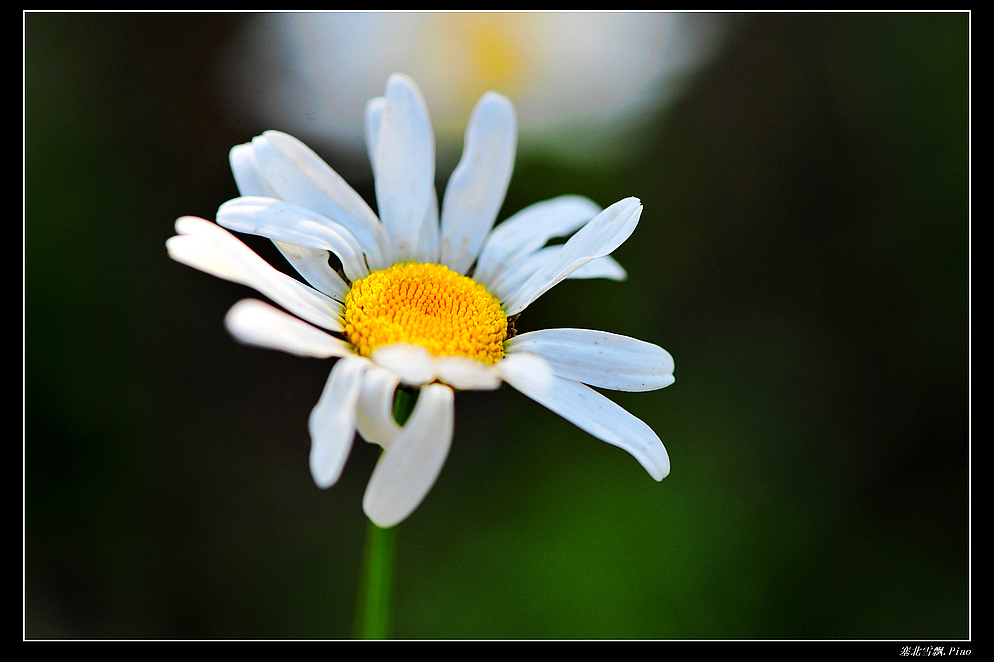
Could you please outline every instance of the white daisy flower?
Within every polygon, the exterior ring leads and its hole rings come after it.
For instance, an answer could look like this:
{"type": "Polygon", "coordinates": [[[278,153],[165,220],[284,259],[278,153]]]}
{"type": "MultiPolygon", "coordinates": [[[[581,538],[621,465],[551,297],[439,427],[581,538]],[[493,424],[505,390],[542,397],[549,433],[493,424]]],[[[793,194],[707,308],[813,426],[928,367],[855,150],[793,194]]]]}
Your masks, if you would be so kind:
{"type": "Polygon", "coordinates": [[[226,328],[241,342],[309,357],[337,359],[309,421],[311,474],[319,487],[330,487],[339,479],[356,434],[384,449],[367,486],[362,505],[367,516],[380,527],[396,526],[418,507],[437,479],[452,444],[455,390],[495,389],[505,382],[597,438],[630,452],[657,481],[670,472],[666,449],[651,428],[596,390],[648,391],[674,383],[672,356],[656,345],[603,331],[563,328],[514,334],[512,320],[549,289],[566,278],[589,277],[623,278],[626,272],[608,255],[633,233],[643,208],[638,199],[626,198],[602,210],[585,197],[565,196],[534,204],[493,227],[511,175],[517,135],[515,110],[505,97],[491,92],[480,98],[467,124],[464,152],[438,205],[434,187],[434,139],[425,104],[413,80],[397,73],[388,79],[385,96],[369,101],[366,112],[367,141],[375,179],[378,216],[344,180],[306,146],[287,134],[271,131],[231,150],[230,161],[241,196],[221,205],[215,223],[195,217],[180,218],[166,248],[173,259],[216,276],[254,288],[282,309],[252,298],[236,303],[225,317],[226,328]],[[308,284],[275,269],[225,229],[270,238],[308,284]],[[397,389],[416,392],[416,405],[402,426],[393,417],[397,389]],[[570,236],[564,244],[546,245],[552,238],[570,236]]]}

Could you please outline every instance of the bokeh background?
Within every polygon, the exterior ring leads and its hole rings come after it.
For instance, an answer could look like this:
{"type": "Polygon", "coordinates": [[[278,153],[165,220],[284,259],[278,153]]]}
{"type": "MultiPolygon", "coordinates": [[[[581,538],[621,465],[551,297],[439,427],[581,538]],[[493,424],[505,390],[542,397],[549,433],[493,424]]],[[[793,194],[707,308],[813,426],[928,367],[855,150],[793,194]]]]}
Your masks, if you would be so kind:
{"type": "MultiPolygon", "coordinates": [[[[675,355],[677,382],[663,391],[611,396],[656,429],[671,454],[672,474],[657,484],[625,452],[601,443],[512,390],[458,394],[455,448],[433,492],[398,532],[394,635],[406,639],[789,639],[958,640],[970,638],[970,13],[771,13],[597,17],[594,27],[574,15],[259,15],[235,13],[25,13],[24,27],[24,637],[162,639],[349,638],[366,526],[359,503],[376,454],[359,441],[337,487],[319,491],[309,476],[307,420],[331,365],[238,345],[221,328],[226,308],[250,291],[169,261],[163,245],[179,215],[212,216],[236,192],[227,164],[227,149],[269,128],[284,129],[307,140],[372,203],[371,183],[359,126],[364,99],[380,93],[389,71],[409,72],[421,84],[438,123],[440,187],[449,174],[470,102],[491,86],[512,96],[522,114],[522,141],[504,213],[561,193],[582,193],[605,205],[633,194],[646,206],[637,233],[614,254],[630,271],[627,282],[568,281],[541,298],[518,322],[522,330],[556,326],[599,328],[656,342],[675,355]]],[[[279,265],[267,244],[245,240],[279,265]]]]}

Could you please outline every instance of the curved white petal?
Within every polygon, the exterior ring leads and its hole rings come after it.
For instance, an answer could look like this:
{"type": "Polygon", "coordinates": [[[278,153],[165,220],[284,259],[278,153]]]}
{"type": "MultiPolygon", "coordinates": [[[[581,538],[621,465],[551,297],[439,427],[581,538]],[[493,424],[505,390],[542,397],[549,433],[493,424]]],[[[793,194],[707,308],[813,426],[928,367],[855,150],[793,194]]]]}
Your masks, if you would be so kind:
{"type": "Polygon", "coordinates": [[[384,452],[375,467],[363,498],[363,508],[368,517],[380,527],[390,527],[400,523],[417,508],[435,483],[450,450],[454,425],[454,392],[448,387],[437,383],[422,388],[412,414],[397,436],[384,452]]]}
{"type": "Polygon", "coordinates": [[[273,241],[275,245],[284,257],[306,282],[323,294],[342,302],[351,286],[330,266],[328,258],[328,251],[296,245],[278,241],[273,241]]]}
{"type": "MultiPolygon", "coordinates": [[[[387,236],[377,217],[360,195],[346,183],[344,179],[309,148],[296,138],[278,131],[267,131],[250,142],[259,174],[250,178],[246,172],[241,179],[262,180],[275,193],[274,197],[308,208],[346,228],[358,240],[373,269],[388,267],[390,258],[387,236]]],[[[233,165],[237,161],[242,170],[247,170],[248,160],[232,158],[233,165]]],[[[242,195],[253,195],[257,193],[242,191],[242,195]]]]}
{"type": "Polygon", "coordinates": [[[424,222],[438,222],[429,215],[435,193],[434,188],[435,162],[433,130],[429,120],[426,106],[415,84],[406,76],[395,74],[388,78],[379,126],[375,133],[375,174],[374,183],[380,218],[392,245],[394,261],[420,260],[417,250],[424,222]]]}
{"type": "Polygon", "coordinates": [[[435,360],[425,347],[416,344],[406,343],[396,343],[376,348],[371,354],[371,358],[375,363],[392,371],[405,383],[411,385],[420,385],[428,383],[436,378],[435,360]]]}
{"type": "Polygon", "coordinates": [[[230,230],[266,237],[273,240],[298,246],[329,251],[339,258],[346,276],[351,280],[358,280],[369,274],[362,247],[348,229],[312,210],[298,205],[274,198],[245,196],[226,201],[217,211],[217,223],[230,230]]]}
{"type": "Polygon", "coordinates": [[[295,315],[319,327],[333,331],[342,331],[341,317],[342,305],[338,302],[272,267],[242,242],[215,223],[194,217],[182,217],[176,221],[176,230],[179,234],[167,239],[167,251],[174,260],[223,279],[252,287],[295,315]]]}
{"type": "Polygon", "coordinates": [[[554,259],[544,265],[504,302],[508,316],[519,313],[538,297],[582,266],[593,259],[608,255],[629,237],[637,225],[643,207],[637,198],[627,198],[610,206],[576,232],[563,246],[554,259]]]}
{"type": "MultiPolygon", "coordinates": [[[[426,211],[416,242],[414,253],[421,262],[438,263],[439,253],[439,230],[437,197],[433,188],[430,205],[426,211]]],[[[367,149],[374,177],[378,177],[377,170],[376,156],[378,147],[380,129],[386,104],[386,99],[381,97],[370,100],[365,107],[364,121],[367,149]]]]}
{"type": "MultiPolygon", "coordinates": [[[[420,231],[417,237],[414,252],[422,262],[437,263],[439,255],[439,230],[437,197],[433,188],[429,207],[422,222],[420,231]]],[[[380,129],[386,104],[386,99],[381,97],[372,99],[366,105],[364,119],[367,149],[375,179],[378,175],[376,157],[378,146],[380,129]]]]}
{"type": "MultiPolygon", "coordinates": [[[[274,240],[274,244],[296,271],[310,284],[321,292],[340,299],[348,290],[348,285],[329,267],[327,252],[323,250],[294,245],[274,240]]],[[[236,146],[230,150],[229,160],[239,192],[244,196],[277,198],[279,194],[265,179],[258,165],[254,146],[250,143],[236,146]]]]}
{"type": "Polygon", "coordinates": [[[457,356],[448,356],[434,358],[434,369],[437,379],[459,390],[493,390],[499,388],[501,381],[501,377],[497,368],[469,358],[457,356]]]}
{"type": "Polygon", "coordinates": [[[518,258],[508,264],[485,284],[488,290],[502,302],[507,302],[513,294],[541,268],[556,256],[561,250],[563,246],[546,246],[518,258]]]}
{"type": "Polygon", "coordinates": [[[506,345],[507,353],[522,352],[534,353],[546,359],[558,377],[598,387],[622,391],[647,391],[666,387],[673,383],[674,362],[672,356],[659,346],[630,337],[594,330],[565,328],[567,329],[546,329],[523,333],[509,340],[506,345]]]}
{"type": "Polygon", "coordinates": [[[229,163],[238,189],[241,195],[264,197],[279,197],[278,193],[266,180],[258,164],[255,147],[251,142],[234,146],[229,152],[229,163]]]}
{"type": "Polygon", "coordinates": [[[360,435],[367,441],[387,448],[401,430],[394,417],[394,402],[396,390],[400,382],[395,372],[373,365],[365,373],[358,404],[357,428],[360,435]]]}
{"type": "Polygon", "coordinates": [[[438,263],[440,248],[440,235],[438,203],[436,194],[432,190],[432,197],[417,239],[416,255],[418,260],[425,263],[438,263]]]}
{"type": "Polygon", "coordinates": [[[472,111],[466,130],[463,154],[449,180],[442,203],[441,218],[441,262],[457,273],[465,274],[474,262],[487,235],[492,228],[505,197],[514,162],[517,137],[517,120],[513,106],[508,99],[494,92],[489,92],[482,97],[472,111]]]}
{"type": "Polygon", "coordinates": [[[224,320],[227,329],[236,340],[247,344],[286,352],[300,356],[318,358],[341,357],[355,354],[349,344],[262,301],[251,299],[244,299],[231,306],[224,320]]]}
{"type": "MultiPolygon", "coordinates": [[[[515,260],[504,270],[487,284],[487,289],[501,301],[507,301],[509,297],[540,269],[559,260],[559,255],[563,249],[562,244],[540,248],[524,258],[515,260]]],[[[603,278],[621,281],[627,277],[627,271],[612,257],[607,255],[590,260],[565,277],[569,279],[584,279],[603,278]]]]}
{"type": "Polygon", "coordinates": [[[377,167],[376,158],[379,140],[379,132],[382,121],[386,100],[382,97],[377,97],[369,100],[365,106],[363,119],[364,123],[364,130],[368,156],[374,177],[377,175],[377,167]]]}
{"type": "Polygon", "coordinates": [[[606,397],[586,385],[554,376],[544,385],[517,373],[505,375],[505,379],[516,389],[590,434],[631,454],[643,466],[654,480],[662,480],[669,472],[670,468],[668,455],[661,441],[649,426],[606,397]]]}
{"type": "Polygon", "coordinates": [[[541,392],[551,387],[555,376],[549,363],[543,358],[535,354],[524,352],[507,353],[497,365],[501,378],[511,384],[519,384],[518,390],[527,389],[541,392]]]}
{"type": "Polygon", "coordinates": [[[608,255],[602,257],[596,258],[581,266],[570,274],[567,278],[574,279],[590,279],[601,278],[619,281],[624,281],[627,277],[627,271],[612,256],[608,255]]]}
{"type": "Polygon", "coordinates": [[[443,382],[459,390],[492,390],[499,387],[501,378],[499,368],[466,357],[454,356],[434,356],[423,346],[410,343],[397,343],[376,348],[370,358],[377,364],[396,374],[403,383],[416,386],[427,384],[436,380],[443,382]]]}
{"type": "Polygon", "coordinates": [[[573,195],[564,195],[530,205],[514,214],[496,226],[488,236],[480,252],[474,274],[474,278],[488,287],[493,280],[513,263],[530,255],[555,237],[567,237],[602,212],[600,206],[585,197],[573,195]]]}
{"type": "Polygon", "coordinates": [[[370,365],[369,361],[360,357],[347,357],[338,361],[332,369],[321,396],[309,417],[309,430],[311,438],[311,448],[309,458],[309,466],[316,484],[323,489],[337,482],[351,449],[356,431],[357,405],[362,386],[363,373],[370,365]]]}

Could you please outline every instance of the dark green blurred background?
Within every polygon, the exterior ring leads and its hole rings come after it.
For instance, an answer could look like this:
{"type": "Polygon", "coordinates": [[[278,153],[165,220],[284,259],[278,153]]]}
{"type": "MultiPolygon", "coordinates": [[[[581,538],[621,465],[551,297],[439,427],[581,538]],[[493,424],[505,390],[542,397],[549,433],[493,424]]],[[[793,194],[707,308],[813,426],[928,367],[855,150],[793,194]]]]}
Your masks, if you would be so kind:
{"type": "MultiPolygon", "coordinates": [[[[628,282],[573,281],[560,285],[528,310],[518,327],[576,326],[606,329],[659,343],[675,356],[677,383],[664,391],[611,396],[656,429],[671,454],[672,474],[657,484],[625,453],[591,438],[512,390],[458,395],[455,447],[435,489],[398,532],[395,635],[402,638],[959,639],[970,638],[969,213],[969,13],[714,15],[730,27],[723,49],[679,99],[660,109],[634,156],[578,166],[527,152],[518,162],[504,214],[558,193],[582,193],[605,205],[633,194],[646,205],[637,233],[614,254],[629,270],[628,282]]],[[[28,638],[342,638],[350,636],[365,525],[359,502],[376,455],[359,441],[337,487],[317,490],[307,468],[307,420],[331,364],[236,345],[221,327],[226,308],[250,291],[169,261],[163,246],[178,215],[212,215],[236,191],[227,166],[227,149],[268,128],[232,109],[211,81],[226,42],[248,17],[238,14],[24,14],[25,160],[24,636],[28,638]]],[[[270,259],[266,244],[248,242],[270,259]]]]}

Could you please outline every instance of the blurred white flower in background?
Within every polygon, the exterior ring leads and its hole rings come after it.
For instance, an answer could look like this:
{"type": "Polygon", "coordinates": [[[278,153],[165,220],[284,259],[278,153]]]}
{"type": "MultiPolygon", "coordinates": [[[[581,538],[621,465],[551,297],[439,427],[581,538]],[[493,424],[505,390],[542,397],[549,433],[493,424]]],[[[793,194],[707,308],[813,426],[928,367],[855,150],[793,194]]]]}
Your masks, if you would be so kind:
{"type": "MultiPolygon", "coordinates": [[[[222,66],[222,81],[236,110],[250,120],[362,157],[362,109],[390,73],[401,70],[419,81],[436,122],[436,139],[441,163],[455,161],[461,148],[462,130],[475,100],[486,90],[496,90],[511,99],[518,111],[524,144],[582,160],[598,142],[610,137],[614,150],[631,148],[618,142],[618,135],[635,130],[682,91],[690,75],[708,62],[721,40],[720,15],[658,12],[335,12],[331,13],[269,13],[253,15],[231,43],[222,66]]],[[[607,155],[598,143],[597,161],[602,162],[607,155]]]]}

